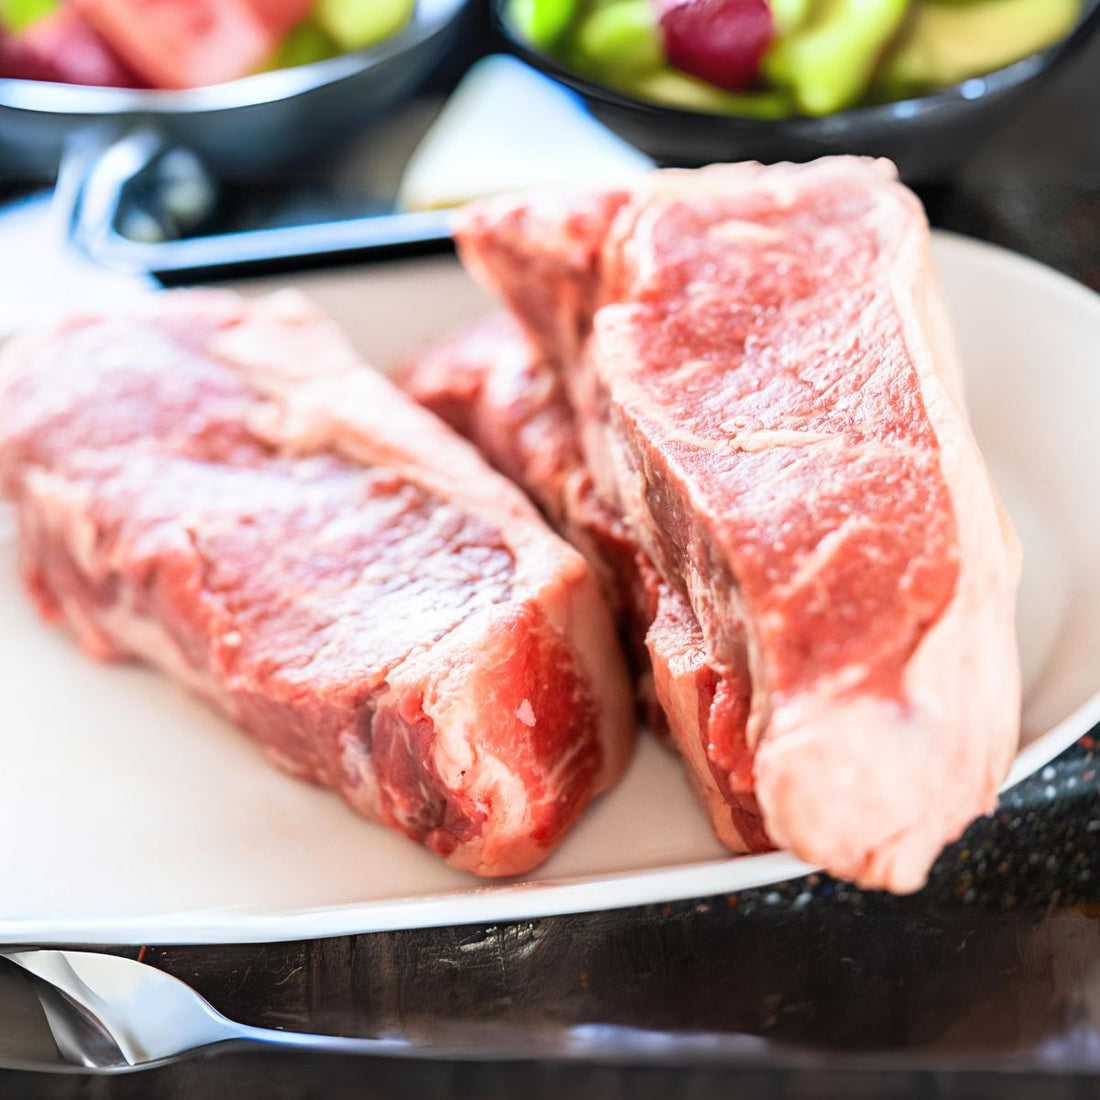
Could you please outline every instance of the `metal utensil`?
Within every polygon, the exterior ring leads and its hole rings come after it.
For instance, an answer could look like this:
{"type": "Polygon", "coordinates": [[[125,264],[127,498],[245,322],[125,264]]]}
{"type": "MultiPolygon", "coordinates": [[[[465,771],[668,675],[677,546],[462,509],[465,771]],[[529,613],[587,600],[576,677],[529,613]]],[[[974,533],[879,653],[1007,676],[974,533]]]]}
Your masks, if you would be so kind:
{"type": "Polygon", "coordinates": [[[257,1050],[347,1054],[429,1060],[564,1061],[638,1065],[707,1064],[845,1071],[1005,1071],[1095,1073],[1098,1065],[1094,1029],[1086,1021],[1064,1028],[1060,1034],[1007,1052],[996,1049],[957,1050],[914,1047],[868,1050],[786,1043],[739,1031],[667,1031],[626,1024],[547,1021],[426,1020],[409,1026],[407,1038],[353,1038],[274,1030],[240,1024],[223,1016],[185,983],[154,967],[126,958],[97,952],[31,949],[0,951],[0,957],[21,968],[34,990],[33,995],[18,983],[0,984],[0,1068],[71,1070],[112,1074],[147,1068],[216,1047],[220,1051],[257,1050]],[[41,1013],[28,1012],[27,999],[36,995],[41,1013]]]}
{"type": "MultiPolygon", "coordinates": [[[[357,1038],[275,1030],[237,1023],[215,1010],[199,993],[168,973],[132,959],[104,953],[41,948],[0,951],[0,955],[34,978],[35,990],[64,1066],[102,1072],[123,1072],[175,1060],[213,1046],[424,1059],[512,1061],[534,1059],[660,1062],[668,1059],[760,1061],[769,1045],[758,1036],[691,1033],[675,1036],[633,1027],[604,1024],[538,1027],[459,1020],[432,1024],[424,1034],[406,1038],[357,1038]]],[[[0,1048],[4,1064],[28,1063],[6,1048],[0,1048]]],[[[37,1055],[34,1068],[56,1068],[37,1055]]]]}
{"type": "Polygon", "coordinates": [[[316,1052],[329,1051],[387,1056],[456,1057],[459,1053],[441,1046],[428,1049],[413,1041],[383,1038],[359,1039],[280,1031],[241,1024],[222,1016],[203,997],[180,980],[156,968],[127,958],[94,952],[35,949],[0,953],[37,979],[36,990],[57,1046],[66,1062],[91,1069],[116,1070],[139,1067],[168,1060],[209,1046],[231,1042],[316,1052]]]}

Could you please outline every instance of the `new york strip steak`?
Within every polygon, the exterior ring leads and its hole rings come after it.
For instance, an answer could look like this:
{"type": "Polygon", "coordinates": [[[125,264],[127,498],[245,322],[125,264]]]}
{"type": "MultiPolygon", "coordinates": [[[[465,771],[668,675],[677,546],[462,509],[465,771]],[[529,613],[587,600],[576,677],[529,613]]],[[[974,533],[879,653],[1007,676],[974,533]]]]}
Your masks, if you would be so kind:
{"type": "MultiPolygon", "coordinates": [[[[941,846],[993,805],[1019,736],[1019,676],[1014,631],[1018,554],[968,425],[958,370],[930,262],[927,225],[918,203],[885,163],[838,157],[806,165],[740,165],[657,173],[632,190],[594,195],[535,195],[484,203],[464,216],[457,235],[467,267],[509,306],[543,356],[561,372],[594,490],[688,606],[703,635],[708,663],[725,679],[750,678],[751,700],[745,730],[756,796],[771,840],[862,885],[905,891],[919,887],[941,846]]],[[[723,762],[709,746],[697,773],[723,762]]]]}
{"type": "Polygon", "coordinates": [[[591,799],[621,775],[633,745],[633,707],[610,616],[585,560],[550,530],[523,494],[485,464],[472,447],[359,361],[338,330],[301,297],[285,294],[253,302],[222,292],[179,292],[112,316],[82,316],[11,342],[0,357],[0,486],[18,509],[23,577],[43,616],[68,625],[86,651],[105,659],[138,658],[155,664],[211,702],[253,736],[280,767],[337,790],[355,809],[414,838],[457,866],[485,875],[520,874],[544,860],[591,799]]]}
{"type": "Polygon", "coordinates": [[[746,669],[738,669],[735,677],[721,675],[710,663],[703,634],[685,597],[663,580],[622,519],[597,493],[581,453],[577,427],[560,370],[539,353],[513,318],[500,313],[469,324],[429,344],[403,364],[396,380],[406,392],[476,444],[493,465],[522,486],[563,534],[586,555],[619,618],[621,635],[632,667],[642,716],[661,737],[669,736],[687,764],[687,774],[707,807],[715,832],[728,847],[741,853],[771,848],[752,790],[752,759],[744,737],[751,693],[746,669]]]}

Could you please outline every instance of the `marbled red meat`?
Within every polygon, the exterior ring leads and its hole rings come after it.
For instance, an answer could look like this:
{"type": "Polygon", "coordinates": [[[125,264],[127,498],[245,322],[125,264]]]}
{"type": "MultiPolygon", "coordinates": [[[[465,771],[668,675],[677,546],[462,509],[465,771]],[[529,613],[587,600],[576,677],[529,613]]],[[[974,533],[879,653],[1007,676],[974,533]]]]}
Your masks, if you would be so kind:
{"type": "Polygon", "coordinates": [[[402,366],[395,380],[404,391],[473,442],[492,464],[526,491],[549,519],[588,559],[621,623],[637,674],[648,681],[644,633],[656,612],[658,577],[619,519],[593,491],[592,477],[582,462],[573,416],[559,372],[536,353],[515,322],[505,315],[495,315],[463,327],[426,346],[402,366]]]}
{"type": "Polygon", "coordinates": [[[583,558],[550,531],[522,494],[482,462],[472,448],[361,363],[336,329],[297,295],[281,295],[250,304],[229,293],[187,292],[160,297],[115,317],[81,317],[11,342],[0,361],[0,485],[18,508],[23,575],[44,617],[67,624],[86,650],[102,658],[143,658],[177,677],[250,732],[281,767],[337,790],[354,808],[407,834],[462,868],[489,876],[526,872],[550,852],[594,795],[617,779],[633,744],[630,697],[609,614],[583,558]]]}
{"type": "Polygon", "coordinates": [[[400,370],[396,380],[404,390],[476,444],[491,463],[525,489],[554,524],[588,558],[620,620],[620,630],[633,671],[642,714],[659,736],[670,738],[688,763],[688,775],[711,810],[712,823],[723,842],[736,851],[759,851],[770,847],[751,788],[751,754],[744,736],[751,692],[746,672],[724,677],[711,666],[702,632],[686,599],[664,582],[623,521],[595,491],[591,475],[583,463],[576,424],[560,372],[538,352],[509,315],[494,315],[463,327],[420,350],[400,370]]]}
{"type": "Polygon", "coordinates": [[[469,268],[503,298],[565,380],[595,491],[624,522],[671,589],[687,601],[703,634],[709,661],[722,677],[748,675],[752,691],[745,740],[753,756],[754,787],[770,837],[799,855],[863,884],[907,891],[920,885],[933,858],[976,815],[990,809],[1014,752],[1019,724],[1019,676],[1013,622],[1019,556],[967,423],[959,376],[929,258],[927,226],[918,202],[886,163],[834,157],[807,165],[739,165],[657,174],[627,193],[495,199],[466,214],[458,233],[469,268]]]}

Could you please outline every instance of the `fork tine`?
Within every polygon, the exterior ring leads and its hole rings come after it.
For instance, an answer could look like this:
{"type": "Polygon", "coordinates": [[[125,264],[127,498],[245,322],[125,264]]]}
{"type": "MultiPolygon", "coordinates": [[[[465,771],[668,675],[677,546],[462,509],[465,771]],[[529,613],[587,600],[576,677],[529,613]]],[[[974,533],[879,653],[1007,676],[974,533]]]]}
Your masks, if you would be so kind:
{"type": "Polygon", "coordinates": [[[38,976],[30,975],[33,986],[60,1054],[67,1061],[75,1065],[99,1069],[117,1068],[132,1065],[106,1026],[87,1009],[38,976]]]}

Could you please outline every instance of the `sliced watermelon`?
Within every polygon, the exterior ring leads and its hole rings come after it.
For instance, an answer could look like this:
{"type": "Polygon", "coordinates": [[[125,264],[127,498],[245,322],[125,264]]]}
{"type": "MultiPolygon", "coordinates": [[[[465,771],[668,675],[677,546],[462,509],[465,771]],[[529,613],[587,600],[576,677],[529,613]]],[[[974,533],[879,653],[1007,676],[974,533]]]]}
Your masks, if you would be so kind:
{"type": "Polygon", "coordinates": [[[17,33],[0,34],[0,76],[65,83],[117,87],[137,87],[142,83],[116,56],[104,40],[72,8],[62,8],[38,20],[17,33]]]}
{"type": "Polygon", "coordinates": [[[129,66],[156,88],[182,89],[220,83],[246,75],[261,66],[286,32],[308,14],[311,0],[70,0],[129,66]]]}

